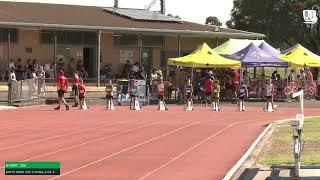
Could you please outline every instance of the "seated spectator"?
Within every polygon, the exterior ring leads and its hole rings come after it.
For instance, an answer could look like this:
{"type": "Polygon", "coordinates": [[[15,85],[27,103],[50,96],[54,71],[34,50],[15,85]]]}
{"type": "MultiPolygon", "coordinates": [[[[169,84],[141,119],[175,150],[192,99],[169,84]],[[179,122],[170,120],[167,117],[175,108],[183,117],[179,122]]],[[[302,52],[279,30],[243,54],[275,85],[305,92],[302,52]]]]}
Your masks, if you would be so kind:
{"type": "Polygon", "coordinates": [[[35,70],[36,68],[36,71],[39,67],[37,63],[37,60],[35,59],[33,59],[32,65],[32,69],[35,70]]]}
{"type": "Polygon", "coordinates": [[[33,65],[32,67],[31,59],[28,59],[26,64],[25,67],[25,79],[31,79],[32,77],[33,65]]]}

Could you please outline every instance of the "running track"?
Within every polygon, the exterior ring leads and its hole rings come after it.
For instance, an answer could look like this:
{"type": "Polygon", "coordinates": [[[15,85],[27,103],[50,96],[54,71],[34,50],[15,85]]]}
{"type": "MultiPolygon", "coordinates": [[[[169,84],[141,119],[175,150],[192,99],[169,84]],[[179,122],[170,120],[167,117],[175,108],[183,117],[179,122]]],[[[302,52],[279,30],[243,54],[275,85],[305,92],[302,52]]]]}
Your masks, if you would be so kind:
{"type": "MultiPolygon", "coordinates": [[[[234,107],[225,107],[222,112],[214,113],[203,107],[197,107],[195,111],[189,112],[183,111],[181,106],[171,106],[168,112],[158,112],[154,106],[144,107],[141,112],[129,111],[127,107],[118,107],[114,112],[104,111],[103,106],[96,106],[87,111],[81,111],[73,109],[69,111],[54,111],[50,105],[43,107],[38,107],[4,111],[0,111],[1,122],[0,131],[0,179],[13,179],[35,180],[40,179],[97,180],[206,180],[221,179],[241,157],[266,126],[272,121],[295,117],[298,108],[283,108],[274,113],[268,113],[262,112],[261,108],[251,108],[246,112],[235,112],[234,107]],[[4,176],[3,166],[5,161],[59,161],[61,165],[61,176],[4,176]]],[[[316,109],[309,108],[304,111],[306,116],[320,115],[316,109]]]]}

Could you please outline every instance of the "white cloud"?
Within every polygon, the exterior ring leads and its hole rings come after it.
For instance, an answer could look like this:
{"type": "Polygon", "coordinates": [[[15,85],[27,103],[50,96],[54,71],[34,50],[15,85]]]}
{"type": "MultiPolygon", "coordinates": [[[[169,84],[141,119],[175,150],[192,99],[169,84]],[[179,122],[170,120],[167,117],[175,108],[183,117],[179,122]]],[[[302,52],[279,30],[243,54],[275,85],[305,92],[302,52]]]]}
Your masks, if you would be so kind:
{"type": "MultiPolygon", "coordinates": [[[[223,24],[230,19],[230,13],[233,6],[233,0],[199,0],[195,1],[187,0],[166,0],[166,8],[167,14],[179,15],[183,20],[199,23],[203,24],[208,16],[217,16],[218,18],[223,24]]],[[[36,2],[48,3],[71,4],[87,5],[98,6],[103,6],[108,7],[113,6],[113,0],[52,0],[10,0],[13,1],[36,2]]],[[[151,0],[119,0],[119,6],[124,8],[144,8],[153,1],[151,0]]],[[[160,9],[159,0],[156,4],[151,10],[156,10],[160,9]]]]}

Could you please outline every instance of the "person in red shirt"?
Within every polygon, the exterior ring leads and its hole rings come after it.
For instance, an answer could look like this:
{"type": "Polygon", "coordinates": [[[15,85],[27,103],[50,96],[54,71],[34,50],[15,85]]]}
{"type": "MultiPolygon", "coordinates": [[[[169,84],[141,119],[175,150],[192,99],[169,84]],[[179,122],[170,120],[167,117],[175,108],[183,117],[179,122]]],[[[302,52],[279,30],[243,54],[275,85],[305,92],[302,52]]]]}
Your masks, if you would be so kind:
{"type": "Polygon", "coordinates": [[[64,95],[67,91],[68,85],[68,81],[66,77],[64,76],[64,72],[61,70],[59,70],[58,74],[58,78],[56,79],[57,89],[59,101],[59,106],[54,109],[56,110],[60,110],[61,102],[63,102],[66,108],[66,110],[69,110],[69,106],[66,102],[64,98],[64,95]]]}
{"type": "Polygon", "coordinates": [[[237,102],[238,98],[237,97],[237,90],[239,85],[239,81],[240,79],[239,74],[235,68],[233,68],[231,72],[232,80],[231,89],[232,87],[232,94],[233,94],[235,98],[235,102],[237,102]]]}
{"type": "Polygon", "coordinates": [[[213,79],[214,79],[212,75],[213,74],[209,72],[208,76],[207,76],[205,81],[204,84],[204,90],[206,98],[205,99],[205,105],[207,108],[208,102],[209,100],[211,103],[212,98],[213,86],[213,81],[214,83],[213,79]]]}
{"type": "Polygon", "coordinates": [[[86,89],[85,85],[83,84],[83,80],[81,79],[78,86],[79,96],[80,105],[80,109],[83,109],[84,101],[85,101],[86,89]]]}
{"type": "Polygon", "coordinates": [[[75,105],[72,107],[76,107],[78,106],[79,98],[79,91],[78,87],[80,83],[80,79],[77,72],[74,72],[73,79],[73,84],[72,89],[74,96],[75,101],[75,105]]]}

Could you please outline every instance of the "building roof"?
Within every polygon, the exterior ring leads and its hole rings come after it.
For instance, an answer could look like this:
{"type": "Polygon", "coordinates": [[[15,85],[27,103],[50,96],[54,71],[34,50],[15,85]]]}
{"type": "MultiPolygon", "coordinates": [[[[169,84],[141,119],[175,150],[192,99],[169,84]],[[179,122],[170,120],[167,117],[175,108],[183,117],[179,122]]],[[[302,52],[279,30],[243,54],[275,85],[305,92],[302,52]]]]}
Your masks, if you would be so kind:
{"type": "Polygon", "coordinates": [[[219,28],[219,31],[214,31],[212,26],[204,25],[185,21],[177,22],[145,21],[139,21],[107,12],[103,7],[73,5],[51,4],[41,3],[19,2],[0,1],[0,26],[5,27],[29,27],[69,29],[95,30],[125,32],[133,32],[161,34],[189,36],[217,37],[240,38],[263,38],[266,36],[262,34],[224,28],[219,28]]]}

